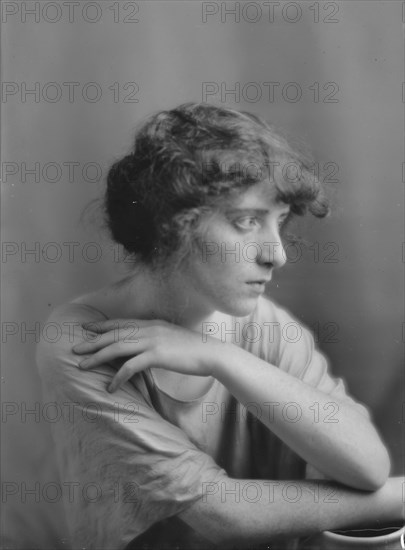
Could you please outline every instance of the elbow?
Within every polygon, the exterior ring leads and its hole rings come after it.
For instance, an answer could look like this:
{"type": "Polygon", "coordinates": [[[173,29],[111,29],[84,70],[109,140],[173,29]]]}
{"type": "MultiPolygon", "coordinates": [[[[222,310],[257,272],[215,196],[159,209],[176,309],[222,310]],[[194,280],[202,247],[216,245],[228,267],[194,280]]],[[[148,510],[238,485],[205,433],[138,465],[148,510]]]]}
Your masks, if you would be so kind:
{"type": "Polygon", "coordinates": [[[357,490],[374,492],[382,488],[386,483],[391,471],[391,462],[389,454],[386,448],[382,442],[378,440],[378,443],[367,449],[360,449],[357,445],[357,449],[352,448],[351,456],[346,455],[346,460],[340,469],[336,468],[334,473],[329,472],[329,478],[357,490]]]}
{"type": "Polygon", "coordinates": [[[382,477],[375,477],[365,480],[360,485],[359,483],[358,488],[364,491],[370,492],[374,492],[379,490],[380,489],[384,486],[388,478],[388,476],[384,477],[380,476],[382,477]]]}
{"type": "Polygon", "coordinates": [[[357,487],[363,490],[373,492],[382,488],[387,481],[391,470],[391,462],[389,454],[387,450],[383,444],[381,444],[381,448],[368,458],[369,463],[367,468],[364,468],[362,472],[361,482],[361,486],[357,487]]]}
{"type": "Polygon", "coordinates": [[[358,484],[357,488],[361,489],[361,490],[369,492],[373,492],[377,491],[382,488],[385,484],[388,478],[388,476],[384,477],[376,477],[375,475],[375,477],[363,480],[362,480],[361,484],[358,484]]]}

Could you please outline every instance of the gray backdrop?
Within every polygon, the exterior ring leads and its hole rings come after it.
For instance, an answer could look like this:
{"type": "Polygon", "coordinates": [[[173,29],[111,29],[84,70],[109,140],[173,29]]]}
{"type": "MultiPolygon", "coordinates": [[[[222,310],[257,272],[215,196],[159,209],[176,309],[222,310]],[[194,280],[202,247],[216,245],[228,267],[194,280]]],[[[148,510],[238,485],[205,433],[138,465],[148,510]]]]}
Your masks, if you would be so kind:
{"type": "Polygon", "coordinates": [[[141,1],[133,2],[101,0],[94,2],[2,2],[3,83],[2,104],[3,247],[2,251],[3,285],[2,360],[3,439],[3,545],[10,548],[66,548],[67,533],[57,492],[58,477],[49,430],[54,413],[41,404],[40,382],[34,361],[35,340],[56,337],[44,324],[49,311],[58,304],[118,277],[124,267],[118,264],[118,251],[92,219],[80,223],[83,207],[102,192],[105,172],[111,161],[125,153],[131,144],[134,125],[150,112],[186,101],[205,101],[253,111],[305,140],[317,154],[320,177],[330,190],[334,207],[332,216],[324,221],[308,220],[300,226],[310,248],[290,248],[291,260],[276,276],[269,293],[314,329],[320,346],[330,356],[334,373],[345,377],[351,393],[371,407],[377,424],[390,449],[396,475],[401,472],[402,453],[403,351],[403,103],[402,96],[403,66],[402,3],[365,1],[309,2],[259,2],[141,1]]]}

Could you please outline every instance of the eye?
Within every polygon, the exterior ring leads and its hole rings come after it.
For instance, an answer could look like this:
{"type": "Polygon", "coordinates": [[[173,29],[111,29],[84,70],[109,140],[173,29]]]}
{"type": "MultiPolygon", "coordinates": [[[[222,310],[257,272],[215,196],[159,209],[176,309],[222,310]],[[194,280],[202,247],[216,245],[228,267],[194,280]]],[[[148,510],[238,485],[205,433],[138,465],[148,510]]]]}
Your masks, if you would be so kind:
{"type": "Polygon", "coordinates": [[[287,213],[280,218],[278,222],[278,226],[280,230],[284,229],[290,220],[291,218],[291,213],[287,213]]]}
{"type": "Polygon", "coordinates": [[[258,218],[255,216],[246,216],[241,218],[240,218],[234,222],[237,227],[242,229],[246,229],[247,230],[252,229],[260,225],[258,218]]]}

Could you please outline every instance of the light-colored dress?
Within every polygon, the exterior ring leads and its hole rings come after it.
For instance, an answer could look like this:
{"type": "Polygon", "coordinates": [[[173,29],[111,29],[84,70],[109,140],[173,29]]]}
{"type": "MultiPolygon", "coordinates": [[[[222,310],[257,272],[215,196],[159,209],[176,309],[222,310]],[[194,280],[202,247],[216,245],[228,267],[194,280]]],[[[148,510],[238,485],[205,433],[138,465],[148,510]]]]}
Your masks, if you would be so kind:
{"type": "MultiPolygon", "coordinates": [[[[93,307],[78,303],[69,303],[54,310],[47,322],[54,324],[53,338],[38,344],[37,363],[42,380],[44,403],[57,402],[61,414],[57,421],[51,423],[64,495],[64,504],[73,548],[121,550],[142,533],[150,548],[160,550],[164,547],[194,549],[215,548],[211,543],[175,517],[205,494],[223,490],[223,483],[228,477],[252,481],[249,486],[236,486],[236,493],[226,498],[256,498],[254,479],[285,480],[303,479],[306,475],[306,463],[266,427],[255,415],[257,404],[241,405],[216,378],[204,395],[197,399],[185,401],[174,398],[159,388],[149,368],[136,376],[111,395],[106,389],[116,369],[107,364],[88,371],[80,370],[77,365],[81,358],[72,352],[72,346],[90,337],[80,324],[104,321],[107,316],[93,307]],[[153,526],[159,522],[159,532],[153,526]]],[[[320,411],[324,421],[327,414],[332,423],[336,414],[335,399],[352,402],[363,414],[369,416],[368,410],[347,395],[343,380],[330,377],[326,358],[315,348],[312,334],[283,309],[266,298],[260,296],[255,312],[241,320],[232,341],[282,370],[329,395],[332,404],[330,411],[320,411]]],[[[293,423],[299,420],[300,404],[289,403],[284,412],[293,423]]],[[[260,414],[273,414],[277,403],[260,404],[260,414]]],[[[292,540],[282,548],[295,547],[292,540]]]]}

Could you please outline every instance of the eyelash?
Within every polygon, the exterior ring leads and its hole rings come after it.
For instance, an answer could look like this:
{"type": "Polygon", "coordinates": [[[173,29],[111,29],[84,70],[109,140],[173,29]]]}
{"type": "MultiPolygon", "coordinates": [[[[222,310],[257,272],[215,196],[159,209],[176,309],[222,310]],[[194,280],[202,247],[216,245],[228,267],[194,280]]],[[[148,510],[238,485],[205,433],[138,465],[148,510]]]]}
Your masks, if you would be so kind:
{"type": "Polygon", "coordinates": [[[247,230],[253,228],[253,226],[251,226],[247,227],[242,225],[241,220],[243,221],[246,220],[257,220],[259,219],[255,216],[249,216],[241,218],[239,220],[235,221],[235,226],[238,228],[247,230]]]}

